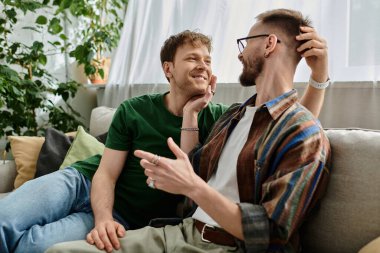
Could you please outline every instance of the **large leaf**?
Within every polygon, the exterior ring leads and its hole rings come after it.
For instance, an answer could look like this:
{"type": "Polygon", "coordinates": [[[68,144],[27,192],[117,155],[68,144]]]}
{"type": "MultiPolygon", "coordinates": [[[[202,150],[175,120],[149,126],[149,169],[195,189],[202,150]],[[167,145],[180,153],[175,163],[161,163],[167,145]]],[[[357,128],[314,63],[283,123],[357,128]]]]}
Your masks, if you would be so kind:
{"type": "Polygon", "coordinates": [[[41,54],[39,57],[39,63],[45,66],[47,62],[47,58],[46,55],[41,54]]]}
{"type": "Polygon", "coordinates": [[[0,75],[1,77],[5,77],[5,81],[6,80],[10,82],[13,82],[17,84],[19,84],[20,83],[20,79],[17,72],[5,65],[1,65],[0,63],[0,75]]]}
{"type": "Polygon", "coordinates": [[[59,37],[63,40],[68,40],[68,37],[64,34],[60,34],[60,36],[59,37]]]}
{"type": "Polygon", "coordinates": [[[59,34],[61,31],[62,33],[63,28],[60,24],[60,20],[57,18],[53,18],[50,22],[48,28],[48,32],[54,35],[59,34]]]}
{"type": "Polygon", "coordinates": [[[41,52],[43,49],[44,45],[43,43],[38,41],[34,41],[32,46],[32,50],[36,52],[41,52]]]}
{"type": "Polygon", "coordinates": [[[13,93],[18,96],[22,96],[23,94],[23,92],[18,89],[18,88],[14,86],[12,87],[13,89],[13,93]]]}
{"type": "Polygon", "coordinates": [[[39,16],[38,16],[35,22],[38,24],[43,25],[47,24],[48,20],[45,16],[41,15],[39,16]]]}
{"type": "Polygon", "coordinates": [[[96,72],[96,68],[94,66],[90,65],[85,65],[85,71],[86,75],[88,75],[95,74],[96,72]]]}

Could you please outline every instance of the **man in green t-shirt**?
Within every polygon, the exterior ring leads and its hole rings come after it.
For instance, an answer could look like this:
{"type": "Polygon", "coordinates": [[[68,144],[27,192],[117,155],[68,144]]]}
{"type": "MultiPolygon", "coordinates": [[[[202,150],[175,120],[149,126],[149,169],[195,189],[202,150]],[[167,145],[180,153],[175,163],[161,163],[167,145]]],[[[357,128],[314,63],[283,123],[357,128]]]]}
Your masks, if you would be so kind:
{"type": "MultiPolygon", "coordinates": [[[[150,189],[146,184],[147,179],[137,158],[132,153],[137,149],[146,150],[164,157],[174,157],[164,141],[171,136],[176,143],[180,144],[181,131],[189,135],[194,134],[194,141],[203,143],[208,135],[214,123],[226,110],[226,106],[210,102],[216,87],[216,77],[211,74],[211,40],[206,36],[197,32],[184,31],[167,39],[161,50],[161,60],[164,73],[170,84],[169,92],[163,94],[147,95],[127,100],[120,105],[114,117],[108,133],[105,151],[102,157],[96,156],[74,164],[67,168],[31,181],[27,183],[0,201],[0,217],[7,217],[0,220],[0,252],[21,252],[27,248],[29,252],[41,252],[57,242],[84,239],[102,249],[109,251],[120,247],[118,237],[123,236],[126,229],[146,226],[150,219],[158,217],[172,217],[176,215],[176,208],[181,199],[180,196],[150,189]]],[[[300,102],[318,116],[324,97],[324,91],[309,86],[300,102]]],[[[312,79],[321,82],[322,76],[327,73],[327,58],[310,54],[310,59],[323,65],[314,68],[312,64],[312,79]]],[[[326,50],[325,43],[313,30],[308,37],[319,42],[320,50],[326,50]]],[[[192,148],[193,144],[187,146],[183,144],[182,148],[187,152],[192,148]]]]}

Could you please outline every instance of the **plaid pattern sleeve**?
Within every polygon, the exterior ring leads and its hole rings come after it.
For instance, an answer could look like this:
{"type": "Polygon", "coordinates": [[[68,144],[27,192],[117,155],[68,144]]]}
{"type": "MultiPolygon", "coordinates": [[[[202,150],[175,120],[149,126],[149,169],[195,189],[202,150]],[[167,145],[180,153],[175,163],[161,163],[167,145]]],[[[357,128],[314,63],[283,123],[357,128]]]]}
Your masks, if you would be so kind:
{"type": "Polygon", "coordinates": [[[245,203],[238,203],[241,210],[242,216],[242,220],[244,231],[244,236],[245,240],[244,241],[246,248],[248,252],[266,252],[269,244],[269,222],[267,217],[266,210],[262,206],[245,203]]]}

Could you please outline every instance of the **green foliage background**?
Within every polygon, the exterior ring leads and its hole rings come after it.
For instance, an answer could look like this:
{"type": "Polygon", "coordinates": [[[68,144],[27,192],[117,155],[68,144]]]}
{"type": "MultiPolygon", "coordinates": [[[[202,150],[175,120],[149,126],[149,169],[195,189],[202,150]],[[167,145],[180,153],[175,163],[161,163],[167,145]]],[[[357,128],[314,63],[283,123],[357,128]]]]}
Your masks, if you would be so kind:
{"type": "Polygon", "coordinates": [[[76,60],[78,64],[84,64],[86,74],[91,75],[97,71],[103,76],[103,72],[96,64],[96,56],[101,54],[105,51],[111,51],[117,44],[122,26],[122,22],[117,12],[125,8],[128,0],[45,0],[41,1],[29,0],[1,0],[0,5],[0,138],[5,135],[43,135],[46,128],[53,127],[64,132],[75,130],[80,123],[78,120],[80,116],[67,102],[74,97],[80,84],[74,81],[60,82],[46,68],[49,53],[67,53],[76,60]],[[10,39],[15,31],[14,27],[27,13],[37,13],[35,22],[22,28],[36,33],[49,34],[51,39],[47,42],[35,40],[29,44],[16,41],[10,39]],[[88,28],[83,33],[82,43],[73,46],[64,31],[63,21],[69,22],[68,13],[75,18],[81,17],[87,20],[88,28]],[[61,96],[63,100],[63,105],[55,105],[51,99],[55,96],[61,96]],[[38,113],[48,115],[43,119],[37,117],[38,113]],[[39,14],[45,12],[50,15],[39,14]]]}

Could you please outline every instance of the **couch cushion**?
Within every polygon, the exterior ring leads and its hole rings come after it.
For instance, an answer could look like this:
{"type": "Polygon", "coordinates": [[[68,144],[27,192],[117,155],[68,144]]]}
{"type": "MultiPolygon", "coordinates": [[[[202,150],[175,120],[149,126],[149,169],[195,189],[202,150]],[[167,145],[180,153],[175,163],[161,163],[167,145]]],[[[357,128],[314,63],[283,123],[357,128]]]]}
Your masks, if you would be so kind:
{"type": "Polygon", "coordinates": [[[65,134],[53,128],[48,128],[45,133],[45,142],[44,142],[38,157],[35,178],[51,173],[58,170],[64,159],[76,134],[76,133],[70,134],[72,133],[65,134]]]}
{"type": "Polygon", "coordinates": [[[0,161],[0,193],[5,193],[10,191],[13,190],[14,186],[14,182],[16,175],[16,168],[14,160],[6,160],[4,161],[0,161]]]}
{"type": "Polygon", "coordinates": [[[12,153],[14,157],[16,165],[17,173],[14,183],[14,188],[17,188],[27,181],[33,179],[35,175],[36,171],[36,165],[39,154],[44,141],[44,137],[17,136],[9,136],[8,138],[10,142],[12,153]]]}
{"type": "Polygon", "coordinates": [[[380,235],[380,131],[372,131],[359,129],[347,130],[332,129],[326,131],[330,141],[332,150],[332,169],[329,183],[326,194],[322,200],[319,210],[310,217],[305,223],[302,234],[304,252],[312,253],[317,252],[339,253],[343,252],[347,253],[356,252],[367,243],[380,235]]]}
{"type": "Polygon", "coordinates": [[[89,133],[94,136],[98,136],[107,132],[112,121],[113,116],[116,110],[115,108],[111,108],[103,106],[101,106],[93,109],[91,113],[90,125],[89,129],[90,127],[89,133]]]}
{"type": "Polygon", "coordinates": [[[67,153],[63,162],[59,169],[64,168],[78,161],[84,160],[94,155],[99,154],[103,154],[104,148],[104,144],[100,142],[94,137],[87,133],[85,131],[81,125],[78,128],[77,134],[67,153]]]}

